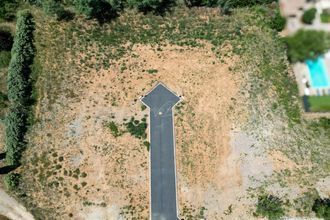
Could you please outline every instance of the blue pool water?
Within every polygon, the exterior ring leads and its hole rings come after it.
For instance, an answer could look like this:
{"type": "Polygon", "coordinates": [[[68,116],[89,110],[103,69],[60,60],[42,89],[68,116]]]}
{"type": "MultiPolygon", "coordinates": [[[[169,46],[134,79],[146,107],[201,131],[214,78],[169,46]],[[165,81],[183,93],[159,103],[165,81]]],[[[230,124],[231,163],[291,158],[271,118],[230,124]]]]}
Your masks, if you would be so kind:
{"type": "Polygon", "coordinates": [[[319,59],[313,60],[307,60],[306,63],[309,69],[311,81],[311,87],[316,88],[321,88],[330,87],[330,82],[325,64],[324,58],[322,57],[317,58],[319,59]]]}

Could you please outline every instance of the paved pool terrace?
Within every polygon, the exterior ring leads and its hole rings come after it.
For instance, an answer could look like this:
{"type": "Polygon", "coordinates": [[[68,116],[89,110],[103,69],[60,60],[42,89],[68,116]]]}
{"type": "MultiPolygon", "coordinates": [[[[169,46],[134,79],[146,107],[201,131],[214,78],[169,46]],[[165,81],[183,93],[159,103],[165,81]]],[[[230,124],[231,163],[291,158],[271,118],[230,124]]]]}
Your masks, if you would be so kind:
{"type": "Polygon", "coordinates": [[[300,97],[305,95],[310,96],[330,95],[330,52],[314,61],[309,60],[304,63],[298,63],[294,64],[293,68],[296,78],[298,85],[300,97]]]}

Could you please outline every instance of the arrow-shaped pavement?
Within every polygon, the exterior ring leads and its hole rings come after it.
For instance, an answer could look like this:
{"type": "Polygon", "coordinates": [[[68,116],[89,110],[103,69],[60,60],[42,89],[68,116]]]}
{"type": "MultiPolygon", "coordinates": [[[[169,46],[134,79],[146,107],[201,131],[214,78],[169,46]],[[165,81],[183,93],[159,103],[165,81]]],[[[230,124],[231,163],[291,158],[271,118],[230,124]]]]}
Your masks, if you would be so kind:
{"type": "Polygon", "coordinates": [[[151,220],[177,220],[176,180],[175,149],[173,114],[172,108],[180,101],[180,98],[168,89],[161,83],[159,83],[145,96],[141,100],[144,104],[150,108],[150,139],[151,145],[150,149],[151,173],[151,220]]]}

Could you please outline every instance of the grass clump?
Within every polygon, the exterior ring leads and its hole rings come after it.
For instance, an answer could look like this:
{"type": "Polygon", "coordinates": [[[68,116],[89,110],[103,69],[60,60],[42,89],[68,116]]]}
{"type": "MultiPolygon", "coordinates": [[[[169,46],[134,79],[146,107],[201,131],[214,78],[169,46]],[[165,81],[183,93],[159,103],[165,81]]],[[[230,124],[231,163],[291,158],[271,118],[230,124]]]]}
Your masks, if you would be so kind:
{"type": "Polygon", "coordinates": [[[108,127],[110,129],[111,133],[114,137],[118,137],[122,135],[122,133],[119,129],[117,124],[115,122],[111,121],[112,122],[108,122],[106,125],[106,127],[108,127]]]}
{"type": "Polygon", "coordinates": [[[8,67],[9,64],[11,59],[11,52],[7,51],[0,51],[0,68],[4,68],[8,67]]]}
{"type": "Polygon", "coordinates": [[[270,195],[263,195],[258,198],[257,208],[255,214],[258,216],[266,217],[270,220],[274,220],[279,219],[284,215],[284,211],[282,207],[282,201],[278,198],[274,196],[270,195]]]}

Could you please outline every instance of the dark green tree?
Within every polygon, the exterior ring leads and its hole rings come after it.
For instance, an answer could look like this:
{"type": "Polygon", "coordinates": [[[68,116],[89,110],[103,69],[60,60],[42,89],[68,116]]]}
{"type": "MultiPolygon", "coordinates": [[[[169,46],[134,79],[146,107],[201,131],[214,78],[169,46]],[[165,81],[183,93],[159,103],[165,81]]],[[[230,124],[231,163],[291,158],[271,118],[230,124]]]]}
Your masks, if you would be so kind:
{"type": "Polygon", "coordinates": [[[312,24],[315,18],[317,10],[314,8],[313,8],[306,10],[303,14],[302,19],[303,23],[308,24],[312,24]]]}
{"type": "Polygon", "coordinates": [[[299,30],[295,35],[288,37],[284,38],[284,40],[287,45],[288,51],[288,55],[291,62],[304,61],[307,59],[314,59],[323,54],[330,49],[330,37],[328,33],[322,31],[306,30],[299,30]]]}
{"type": "Polygon", "coordinates": [[[280,31],[282,31],[285,27],[286,23],[286,19],[281,15],[279,9],[277,9],[271,19],[269,23],[270,28],[271,28],[279,32],[280,31]]]}
{"type": "Polygon", "coordinates": [[[104,0],[76,0],[75,3],[76,10],[80,13],[85,15],[86,17],[90,19],[94,18],[98,20],[101,24],[102,23],[106,22],[116,17],[118,13],[114,10],[109,2],[104,0]]]}

